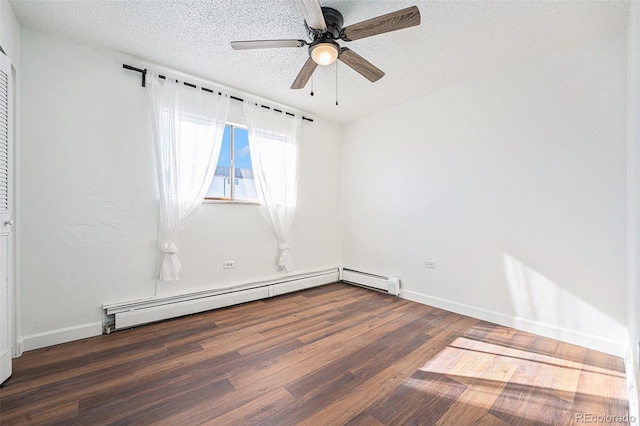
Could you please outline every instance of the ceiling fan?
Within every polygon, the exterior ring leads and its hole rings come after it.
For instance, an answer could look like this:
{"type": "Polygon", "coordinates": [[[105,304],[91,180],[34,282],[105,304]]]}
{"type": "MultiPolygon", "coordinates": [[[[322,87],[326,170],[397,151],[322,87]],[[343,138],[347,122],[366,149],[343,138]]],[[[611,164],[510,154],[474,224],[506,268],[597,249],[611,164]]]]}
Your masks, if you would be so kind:
{"type": "Polygon", "coordinates": [[[291,86],[292,89],[303,89],[318,65],[330,65],[338,59],[372,82],[378,81],[385,73],[349,48],[340,46],[336,40],[340,39],[347,42],[419,25],[421,20],[419,9],[414,6],[344,27],[342,14],[335,9],[327,7],[321,7],[319,0],[296,0],[304,18],[310,42],[300,39],[258,40],[244,41],[231,41],[231,47],[235,50],[299,47],[309,46],[309,57],[291,86]]]}

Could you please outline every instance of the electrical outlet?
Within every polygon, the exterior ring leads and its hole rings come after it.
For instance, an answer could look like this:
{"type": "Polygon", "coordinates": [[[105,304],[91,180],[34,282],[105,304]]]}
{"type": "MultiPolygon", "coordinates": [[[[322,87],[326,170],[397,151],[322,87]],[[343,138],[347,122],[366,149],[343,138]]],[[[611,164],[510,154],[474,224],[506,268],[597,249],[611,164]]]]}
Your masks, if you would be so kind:
{"type": "Polygon", "coordinates": [[[226,269],[231,269],[235,267],[235,261],[231,260],[227,261],[223,261],[223,268],[226,269]]]}
{"type": "Polygon", "coordinates": [[[432,261],[429,261],[425,260],[424,263],[424,268],[431,269],[436,269],[436,263],[432,261]]]}

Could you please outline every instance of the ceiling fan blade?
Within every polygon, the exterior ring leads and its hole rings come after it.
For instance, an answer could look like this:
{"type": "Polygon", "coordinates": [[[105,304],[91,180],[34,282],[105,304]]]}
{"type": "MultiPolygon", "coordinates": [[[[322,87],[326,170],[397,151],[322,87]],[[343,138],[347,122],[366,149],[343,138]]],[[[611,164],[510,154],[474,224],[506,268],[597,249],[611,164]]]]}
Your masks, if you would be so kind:
{"type": "Polygon", "coordinates": [[[296,0],[296,1],[307,24],[311,28],[320,30],[325,31],[327,28],[323,13],[320,4],[318,0],[296,0]]]}
{"type": "Polygon", "coordinates": [[[277,48],[300,47],[305,46],[307,43],[303,40],[290,39],[286,40],[262,40],[240,41],[231,41],[231,47],[235,50],[262,49],[267,48],[277,48]]]}
{"type": "Polygon", "coordinates": [[[291,89],[301,89],[305,87],[308,81],[315,70],[318,64],[310,58],[308,58],[298,75],[292,84],[291,89]]]}
{"type": "Polygon", "coordinates": [[[350,49],[345,47],[343,47],[338,59],[372,82],[376,81],[383,77],[386,74],[368,61],[350,49]]]}
{"type": "Polygon", "coordinates": [[[348,41],[356,40],[384,33],[419,25],[421,20],[419,9],[415,5],[408,8],[380,16],[345,27],[341,32],[340,36],[343,40],[348,41]]]}

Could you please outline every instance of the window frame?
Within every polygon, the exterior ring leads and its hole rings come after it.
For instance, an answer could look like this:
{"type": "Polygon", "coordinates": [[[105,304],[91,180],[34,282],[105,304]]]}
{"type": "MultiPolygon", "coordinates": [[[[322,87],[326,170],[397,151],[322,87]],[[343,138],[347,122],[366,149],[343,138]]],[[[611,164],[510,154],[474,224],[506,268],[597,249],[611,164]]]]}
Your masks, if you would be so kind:
{"type": "MultiPolygon", "coordinates": [[[[230,173],[230,197],[209,197],[205,195],[202,203],[211,204],[235,204],[256,205],[260,205],[260,201],[257,199],[239,199],[235,198],[235,185],[236,187],[235,178],[236,174],[235,157],[235,153],[236,149],[235,144],[235,129],[238,128],[243,129],[248,131],[248,126],[231,122],[227,122],[224,127],[229,126],[230,130],[230,173]]],[[[253,171],[253,166],[251,170],[253,171]]]]}

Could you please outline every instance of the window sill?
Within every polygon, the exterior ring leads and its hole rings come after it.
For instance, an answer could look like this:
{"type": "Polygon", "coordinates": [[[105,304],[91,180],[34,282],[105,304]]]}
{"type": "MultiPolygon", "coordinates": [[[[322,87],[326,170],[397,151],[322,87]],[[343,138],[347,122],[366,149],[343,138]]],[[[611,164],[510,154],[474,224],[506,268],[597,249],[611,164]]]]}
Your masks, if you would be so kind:
{"type": "Polygon", "coordinates": [[[243,200],[220,199],[204,199],[202,204],[227,204],[250,205],[260,205],[259,201],[243,200]]]}

